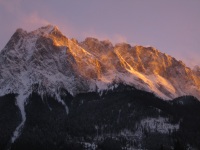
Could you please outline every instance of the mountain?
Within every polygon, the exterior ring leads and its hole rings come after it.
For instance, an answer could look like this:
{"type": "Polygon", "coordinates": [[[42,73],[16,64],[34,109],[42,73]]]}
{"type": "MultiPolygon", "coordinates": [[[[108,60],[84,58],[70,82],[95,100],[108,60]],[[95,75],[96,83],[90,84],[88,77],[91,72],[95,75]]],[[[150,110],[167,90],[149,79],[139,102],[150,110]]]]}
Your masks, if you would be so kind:
{"type": "Polygon", "coordinates": [[[164,54],[152,47],[135,46],[133,47],[126,43],[121,43],[114,46],[108,41],[100,41],[94,38],[86,38],[85,41],[79,43],[74,39],[69,39],[62,34],[57,27],[49,25],[28,33],[20,28],[16,31],[0,54],[0,66],[1,70],[0,77],[0,95],[4,95],[8,93],[19,93],[28,95],[35,90],[42,95],[44,94],[59,95],[61,89],[64,89],[74,96],[78,93],[83,93],[91,91],[102,91],[114,88],[117,84],[122,83],[136,87],[139,89],[151,92],[160,97],[166,99],[171,99],[185,95],[192,95],[200,99],[200,78],[198,74],[189,68],[183,63],[168,55],[164,54]]]}
{"type": "Polygon", "coordinates": [[[0,51],[0,110],[1,114],[0,121],[3,122],[0,126],[0,136],[1,141],[0,148],[7,149],[48,149],[85,149],[97,149],[98,146],[101,149],[113,149],[124,148],[153,149],[158,148],[156,142],[160,139],[159,144],[168,148],[173,145],[180,144],[187,146],[199,147],[198,141],[200,138],[198,128],[200,124],[199,117],[200,103],[196,98],[200,99],[200,84],[199,67],[195,67],[193,70],[186,66],[182,61],[178,61],[174,58],[152,47],[135,46],[125,43],[121,43],[114,45],[108,40],[102,41],[89,37],[80,43],[75,39],[70,39],[63,35],[56,26],[49,25],[30,32],[25,31],[22,29],[17,29],[3,50],[0,51]],[[107,148],[111,145],[118,145],[114,147],[107,148]],[[189,128],[193,128],[187,131],[185,131],[189,128]],[[190,123],[195,121],[196,124],[190,123]]]}

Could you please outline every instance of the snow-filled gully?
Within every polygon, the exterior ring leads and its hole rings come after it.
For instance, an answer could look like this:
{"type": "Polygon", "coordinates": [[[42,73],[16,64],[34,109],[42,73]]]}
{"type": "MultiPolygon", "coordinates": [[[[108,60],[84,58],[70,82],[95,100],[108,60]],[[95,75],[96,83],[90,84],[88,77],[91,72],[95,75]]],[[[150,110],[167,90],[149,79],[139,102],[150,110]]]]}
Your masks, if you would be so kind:
{"type": "MultiPolygon", "coordinates": [[[[16,104],[18,107],[20,111],[22,120],[13,133],[13,134],[10,141],[11,143],[11,144],[15,142],[20,135],[23,129],[26,119],[26,114],[25,109],[26,101],[28,98],[30,94],[24,93],[25,92],[20,92],[20,93],[16,98],[16,104]]],[[[55,96],[55,97],[59,103],[60,103],[64,106],[67,116],[69,112],[68,106],[65,103],[60,97],[57,93],[55,96]]],[[[9,146],[8,150],[11,148],[9,146]]]]}
{"type": "Polygon", "coordinates": [[[56,92],[55,97],[59,103],[60,103],[64,106],[67,116],[69,113],[69,108],[68,107],[58,94],[56,92]]]}
{"type": "Polygon", "coordinates": [[[28,97],[29,96],[23,93],[22,95],[22,93],[18,95],[16,99],[16,104],[18,107],[20,111],[22,120],[20,124],[19,124],[15,130],[11,139],[11,143],[14,143],[16,139],[20,136],[22,130],[25,122],[26,120],[25,105],[25,103],[28,97]]]}

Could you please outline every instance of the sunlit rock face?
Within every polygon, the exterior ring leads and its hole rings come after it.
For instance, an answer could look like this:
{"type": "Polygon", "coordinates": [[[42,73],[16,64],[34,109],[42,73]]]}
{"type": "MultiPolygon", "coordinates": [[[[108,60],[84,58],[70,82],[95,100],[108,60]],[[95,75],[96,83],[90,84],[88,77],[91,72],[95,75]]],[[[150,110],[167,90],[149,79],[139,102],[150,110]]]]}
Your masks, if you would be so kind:
{"type": "Polygon", "coordinates": [[[79,43],[76,39],[70,39],[63,35],[56,26],[49,25],[44,27],[43,27],[29,33],[21,29],[16,31],[0,54],[0,95],[3,95],[7,93],[17,93],[21,92],[26,93],[30,93],[34,90],[41,94],[46,94],[55,95],[55,93],[60,94],[62,88],[64,89],[73,95],[91,91],[96,91],[100,92],[104,90],[109,90],[121,83],[133,86],[139,89],[155,93],[156,95],[165,99],[171,99],[179,96],[188,95],[193,95],[200,99],[200,78],[198,70],[192,70],[183,63],[168,55],[163,53],[152,47],[135,46],[125,43],[121,43],[114,45],[109,40],[101,41],[90,37],[79,43]]]}

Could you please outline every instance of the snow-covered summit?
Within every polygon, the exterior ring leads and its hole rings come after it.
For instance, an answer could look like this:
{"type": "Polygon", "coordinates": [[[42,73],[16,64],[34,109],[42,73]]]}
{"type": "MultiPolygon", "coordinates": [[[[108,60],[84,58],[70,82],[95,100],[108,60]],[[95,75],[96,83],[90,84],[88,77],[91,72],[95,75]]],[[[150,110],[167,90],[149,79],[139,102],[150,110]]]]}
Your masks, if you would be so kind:
{"type": "Polygon", "coordinates": [[[159,51],[152,47],[134,46],[134,47],[127,43],[122,43],[114,45],[109,41],[100,41],[94,38],[87,38],[82,42],[79,43],[76,39],[69,39],[60,32],[57,26],[48,25],[31,32],[27,32],[22,29],[18,29],[5,47],[0,53],[0,96],[9,93],[18,93],[29,94],[35,91],[42,95],[49,94],[56,97],[61,94],[64,89],[73,95],[84,92],[109,90],[115,88],[120,83],[121,83],[133,86],[139,89],[155,93],[156,95],[165,99],[171,99],[179,96],[188,95],[193,95],[200,99],[200,77],[193,71],[180,61],[178,61],[174,58],[159,51]]]}

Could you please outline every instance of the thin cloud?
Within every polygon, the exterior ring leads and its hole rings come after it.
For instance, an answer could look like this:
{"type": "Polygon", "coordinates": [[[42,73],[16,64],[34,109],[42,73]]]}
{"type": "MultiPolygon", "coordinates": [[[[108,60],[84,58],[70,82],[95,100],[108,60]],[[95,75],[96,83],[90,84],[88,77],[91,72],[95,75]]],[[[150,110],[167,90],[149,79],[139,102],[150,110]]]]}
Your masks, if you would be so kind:
{"type": "Polygon", "coordinates": [[[19,10],[17,9],[19,8],[22,1],[23,0],[0,0],[0,5],[9,13],[13,13],[19,10]]]}
{"type": "Polygon", "coordinates": [[[124,42],[127,43],[127,38],[125,36],[118,34],[117,34],[112,37],[114,38],[112,38],[115,43],[120,43],[124,42]]]}
{"type": "Polygon", "coordinates": [[[87,37],[92,37],[96,38],[100,40],[109,40],[114,44],[118,43],[127,42],[127,38],[125,36],[118,34],[110,35],[103,33],[98,33],[93,30],[90,30],[86,32],[83,32],[77,36],[81,37],[81,39],[85,39],[87,37]]]}
{"type": "Polygon", "coordinates": [[[23,25],[23,29],[24,28],[27,30],[32,30],[37,28],[43,26],[50,24],[51,24],[49,21],[39,16],[37,12],[35,12],[28,15],[24,16],[23,16],[19,24],[23,25]]]}
{"type": "MultiPolygon", "coordinates": [[[[0,0],[0,5],[4,10],[5,14],[4,15],[8,14],[12,16],[15,20],[15,23],[9,25],[9,30],[16,30],[16,28],[23,28],[27,30],[32,30],[45,25],[49,24],[51,23],[47,20],[39,16],[37,12],[35,12],[25,13],[22,8],[22,0],[0,0]]],[[[9,20],[9,22],[12,22],[12,20],[9,20]]],[[[6,24],[2,25],[5,26],[5,25],[6,24]]]]}

